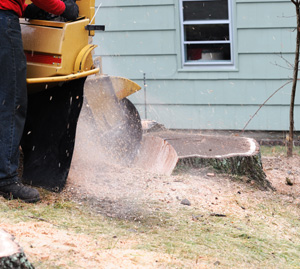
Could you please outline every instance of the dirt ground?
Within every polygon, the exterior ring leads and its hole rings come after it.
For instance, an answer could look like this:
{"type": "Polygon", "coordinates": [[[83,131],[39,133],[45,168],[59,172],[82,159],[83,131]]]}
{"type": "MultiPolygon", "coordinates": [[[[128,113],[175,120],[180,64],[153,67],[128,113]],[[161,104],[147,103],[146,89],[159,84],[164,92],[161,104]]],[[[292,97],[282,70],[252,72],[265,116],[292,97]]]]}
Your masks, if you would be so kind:
{"type": "MultiPolygon", "coordinates": [[[[70,172],[67,188],[61,195],[66,195],[79,202],[88,202],[93,210],[101,214],[115,218],[132,219],[142,218],[152,213],[155,209],[150,206],[157,202],[169,210],[176,210],[181,204],[182,200],[186,199],[193,205],[212,212],[221,212],[225,214],[241,214],[241,209],[233,197],[238,193],[260,199],[273,193],[255,190],[244,183],[234,180],[229,176],[216,174],[207,168],[199,169],[188,169],[169,176],[162,176],[107,164],[99,166],[92,163],[93,155],[79,163],[75,161],[70,172]]],[[[130,250],[130,245],[134,243],[133,241],[120,242],[121,247],[110,249],[98,249],[99,240],[92,240],[85,235],[62,229],[58,229],[52,224],[36,220],[28,222],[17,223],[12,225],[3,223],[0,226],[15,236],[17,242],[21,244],[29,260],[37,256],[41,261],[54,260],[58,261],[56,265],[60,268],[116,268],[152,268],[157,267],[157,261],[167,262],[171,257],[155,252],[145,252],[141,250],[130,250]],[[69,255],[68,264],[62,258],[69,255]],[[75,263],[70,267],[70,260],[75,263]]],[[[288,159],[284,156],[272,157],[263,157],[263,166],[267,177],[277,190],[275,194],[294,203],[300,204],[300,158],[298,155],[288,159]]]]}
{"type": "Polygon", "coordinates": [[[262,159],[264,170],[269,180],[277,190],[277,193],[289,196],[294,198],[296,203],[299,203],[300,193],[300,158],[298,154],[292,158],[287,158],[286,156],[272,157],[265,157],[262,159]]]}

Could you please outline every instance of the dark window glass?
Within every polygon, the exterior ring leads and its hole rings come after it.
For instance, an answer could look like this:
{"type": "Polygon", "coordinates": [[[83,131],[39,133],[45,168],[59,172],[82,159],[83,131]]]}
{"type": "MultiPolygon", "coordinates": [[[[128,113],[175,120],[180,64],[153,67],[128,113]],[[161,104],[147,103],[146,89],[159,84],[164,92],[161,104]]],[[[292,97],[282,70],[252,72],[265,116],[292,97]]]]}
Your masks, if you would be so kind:
{"type": "Polygon", "coordinates": [[[231,59],[230,50],[230,44],[188,44],[185,46],[186,54],[186,61],[223,61],[228,61],[231,59]]]}
{"type": "Polygon", "coordinates": [[[227,20],[228,18],[228,4],[227,0],[207,0],[203,1],[184,1],[183,4],[183,15],[184,21],[199,20],[227,20]]]}
{"type": "Polygon", "coordinates": [[[227,24],[203,24],[201,25],[186,25],[184,26],[185,34],[185,41],[225,41],[229,40],[229,25],[227,24]]]}

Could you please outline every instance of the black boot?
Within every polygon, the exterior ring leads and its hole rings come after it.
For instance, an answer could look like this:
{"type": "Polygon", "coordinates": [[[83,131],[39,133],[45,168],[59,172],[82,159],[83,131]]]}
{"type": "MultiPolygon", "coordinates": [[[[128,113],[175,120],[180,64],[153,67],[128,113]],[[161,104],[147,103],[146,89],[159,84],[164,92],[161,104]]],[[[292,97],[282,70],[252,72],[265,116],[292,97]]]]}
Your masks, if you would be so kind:
{"type": "Polygon", "coordinates": [[[24,201],[25,202],[30,203],[34,203],[40,200],[40,196],[38,191],[36,189],[29,187],[25,186],[21,183],[16,182],[12,184],[0,187],[0,195],[1,195],[7,199],[19,199],[24,201]]]}

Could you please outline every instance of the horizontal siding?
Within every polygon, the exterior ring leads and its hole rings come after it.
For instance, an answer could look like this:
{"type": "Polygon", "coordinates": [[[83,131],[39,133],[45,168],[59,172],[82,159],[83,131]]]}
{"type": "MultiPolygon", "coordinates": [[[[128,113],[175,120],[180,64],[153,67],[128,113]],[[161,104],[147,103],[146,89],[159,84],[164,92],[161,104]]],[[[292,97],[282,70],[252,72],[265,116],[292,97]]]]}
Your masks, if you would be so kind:
{"type": "MultiPolygon", "coordinates": [[[[258,108],[254,106],[246,106],[241,105],[237,106],[208,106],[168,105],[153,105],[148,107],[147,108],[147,118],[163,124],[168,128],[172,128],[177,129],[179,125],[183,129],[215,129],[242,130],[248,121],[258,108]]],[[[256,116],[251,121],[246,130],[288,130],[289,124],[288,116],[289,114],[289,106],[264,106],[256,116]]],[[[136,105],[141,114],[142,118],[144,118],[144,106],[136,105]]],[[[298,119],[295,123],[295,129],[299,130],[300,126],[300,122],[298,119]]],[[[300,108],[298,105],[295,109],[295,115],[300,115],[300,108]]]]}
{"type": "Polygon", "coordinates": [[[285,55],[284,54],[285,60],[280,57],[280,55],[262,54],[257,54],[253,55],[249,54],[240,54],[238,58],[239,63],[238,64],[239,68],[234,72],[208,72],[204,69],[203,71],[192,72],[188,71],[178,72],[177,58],[176,55],[127,55],[126,56],[116,54],[119,56],[111,57],[103,57],[103,65],[106,73],[128,77],[135,80],[140,79],[142,73],[148,73],[152,79],[168,79],[170,78],[179,80],[184,79],[199,80],[199,84],[204,79],[218,80],[221,79],[237,79],[241,80],[270,79],[270,80],[287,79],[292,76],[292,70],[286,69],[286,60],[293,63],[293,54],[285,55]]]}
{"type": "MultiPolygon", "coordinates": [[[[147,31],[137,31],[111,32],[107,31],[99,34],[94,38],[94,42],[100,45],[96,52],[98,55],[128,55],[175,54],[178,46],[176,43],[176,30],[167,30],[161,31],[149,30],[147,31]],[[157,42],[157,40],[164,40],[164,42],[157,42]]],[[[265,29],[253,30],[255,29],[243,29],[238,31],[239,40],[237,49],[239,53],[247,53],[251,54],[258,53],[266,53],[270,54],[279,53],[294,53],[295,49],[296,32],[291,29],[273,29],[272,31],[265,29]],[[253,39],[256,34],[257,38],[253,39]]]]}
{"type": "Polygon", "coordinates": [[[269,4],[278,2],[283,3],[292,2],[289,0],[260,0],[262,1],[254,0],[235,0],[235,2],[239,4],[240,3],[244,4],[247,3],[269,3],[269,4]]]}
{"type": "Polygon", "coordinates": [[[154,55],[145,57],[143,56],[130,56],[102,57],[104,73],[126,77],[134,80],[139,79],[143,77],[143,73],[151,74],[152,78],[169,78],[174,76],[177,72],[177,60],[175,56],[161,55],[154,55]]]}
{"type": "MultiPolygon", "coordinates": [[[[231,80],[219,80],[215,81],[207,80],[202,80],[200,84],[197,80],[192,81],[180,80],[149,80],[146,73],[146,102],[151,105],[207,105],[231,105],[258,106],[262,104],[278,89],[286,82],[284,81],[275,81],[263,80],[259,81],[231,80]]],[[[288,84],[274,95],[267,103],[269,105],[274,105],[278,106],[282,105],[289,106],[291,89],[292,85],[288,84]]],[[[139,92],[133,95],[131,99],[137,104],[144,104],[144,80],[135,80],[143,88],[139,92]]],[[[300,105],[300,95],[296,95],[296,100],[300,105]]]]}
{"type": "Polygon", "coordinates": [[[174,4],[174,0],[120,0],[96,0],[96,6],[97,6],[101,3],[103,7],[112,7],[119,6],[117,7],[132,6],[140,6],[159,5],[174,4]]]}
{"type": "MultiPolygon", "coordinates": [[[[93,42],[99,45],[95,52],[96,56],[102,54],[104,73],[126,77],[135,81],[143,87],[143,74],[146,73],[146,92],[147,114],[149,119],[156,120],[169,128],[200,129],[242,129],[249,119],[266,99],[271,95],[292,76],[292,70],[287,68],[289,63],[293,62],[295,46],[295,16],[294,5],[288,0],[235,0],[233,12],[234,22],[234,47],[235,67],[211,69],[207,67],[181,68],[181,49],[180,38],[181,32],[178,6],[179,0],[102,0],[96,2],[96,5],[102,4],[96,19],[96,23],[106,25],[106,31],[96,35],[93,42]]],[[[251,122],[247,130],[287,130],[289,126],[288,120],[291,84],[289,84],[268,101],[251,122]]],[[[145,93],[143,89],[130,97],[144,118],[145,103],[144,103],[145,93]]],[[[297,117],[300,113],[300,96],[296,94],[295,128],[300,129],[300,121],[297,117]]]]}
{"type": "Polygon", "coordinates": [[[237,48],[239,53],[247,53],[251,54],[260,53],[270,53],[268,54],[277,53],[294,53],[295,49],[296,36],[296,32],[291,28],[273,28],[272,30],[268,29],[239,29],[237,33],[238,39],[238,46],[237,48]]]}
{"type": "Polygon", "coordinates": [[[106,32],[99,34],[95,40],[94,40],[97,44],[101,44],[95,51],[97,55],[107,56],[112,55],[114,56],[119,55],[131,55],[136,56],[145,54],[145,47],[147,47],[147,55],[176,55],[175,31],[166,30],[168,31],[142,31],[120,32],[116,33],[112,32],[106,32]],[[157,40],[164,40],[164,42],[157,42],[157,40]]]}
{"type": "Polygon", "coordinates": [[[114,7],[108,8],[102,7],[100,8],[96,17],[96,24],[105,25],[106,29],[105,32],[114,31],[138,31],[174,29],[174,5],[154,5],[152,6],[136,6],[114,7]]]}
{"type": "Polygon", "coordinates": [[[289,1],[283,2],[279,2],[269,1],[271,2],[260,1],[250,2],[246,1],[237,3],[237,8],[236,12],[237,16],[237,29],[244,28],[250,29],[249,28],[255,29],[260,28],[278,28],[293,27],[296,25],[295,10],[294,5],[289,1]]]}
{"type": "Polygon", "coordinates": [[[267,54],[239,54],[239,71],[237,74],[233,74],[231,77],[238,77],[241,79],[271,79],[269,80],[276,79],[287,79],[291,77],[293,73],[293,71],[289,69],[286,69],[286,61],[293,62],[294,55],[290,54],[285,54],[284,56],[285,60],[279,57],[281,55],[267,54]]]}

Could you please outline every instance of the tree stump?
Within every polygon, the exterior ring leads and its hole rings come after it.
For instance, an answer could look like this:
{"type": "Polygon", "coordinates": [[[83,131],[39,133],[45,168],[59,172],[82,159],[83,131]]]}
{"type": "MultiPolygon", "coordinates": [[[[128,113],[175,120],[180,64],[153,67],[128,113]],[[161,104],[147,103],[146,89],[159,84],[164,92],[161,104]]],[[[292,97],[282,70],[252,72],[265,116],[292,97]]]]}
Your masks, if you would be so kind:
{"type": "Polygon", "coordinates": [[[177,167],[184,166],[190,166],[198,168],[210,166],[222,173],[226,173],[239,176],[247,176],[250,181],[254,181],[259,188],[263,190],[276,190],[267,179],[262,166],[259,144],[254,139],[245,137],[225,136],[203,135],[197,135],[173,132],[162,132],[156,134],[173,146],[178,156],[177,167]]]}
{"type": "Polygon", "coordinates": [[[143,169],[150,172],[160,174],[171,175],[178,161],[178,156],[175,150],[168,142],[163,139],[159,137],[144,136],[136,158],[133,163],[133,166],[143,169]]]}
{"type": "Polygon", "coordinates": [[[12,235],[1,229],[0,230],[0,268],[3,269],[34,269],[33,265],[28,261],[25,254],[20,246],[14,241],[14,237],[12,235]]]}

